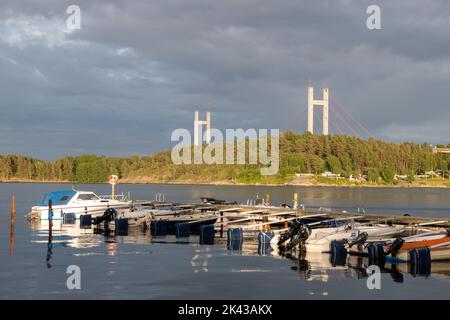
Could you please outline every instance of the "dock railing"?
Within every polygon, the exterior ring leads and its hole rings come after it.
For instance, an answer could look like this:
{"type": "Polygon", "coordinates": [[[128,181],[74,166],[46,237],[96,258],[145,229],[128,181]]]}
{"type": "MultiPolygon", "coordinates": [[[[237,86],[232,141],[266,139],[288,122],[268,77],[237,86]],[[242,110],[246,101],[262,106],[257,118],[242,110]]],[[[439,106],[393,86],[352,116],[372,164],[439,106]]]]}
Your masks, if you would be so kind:
{"type": "Polygon", "coordinates": [[[127,195],[123,193],[119,194],[113,195],[105,195],[97,196],[102,200],[116,200],[125,202],[130,200],[129,197],[129,193],[127,197],[127,195]]]}

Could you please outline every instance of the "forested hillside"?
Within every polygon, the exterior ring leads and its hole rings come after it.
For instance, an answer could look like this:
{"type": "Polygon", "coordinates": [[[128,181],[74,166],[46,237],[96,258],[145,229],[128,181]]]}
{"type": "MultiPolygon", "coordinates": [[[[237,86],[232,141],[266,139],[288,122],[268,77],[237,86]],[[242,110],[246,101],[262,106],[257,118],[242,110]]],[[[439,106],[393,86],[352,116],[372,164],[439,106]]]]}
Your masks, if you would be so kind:
{"type": "Polygon", "coordinates": [[[415,174],[422,174],[429,171],[441,171],[448,174],[450,156],[434,154],[430,145],[426,144],[419,145],[412,143],[393,144],[373,139],[365,140],[347,136],[319,136],[306,133],[301,135],[286,131],[280,135],[280,169],[276,176],[260,176],[260,165],[174,165],[171,161],[170,151],[160,152],[150,156],[122,158],[88,155],[64,157],[55,161],[45,161],[17,155],[0,155],[0,179],[4,181],[67,181],[87,183],[104,182],[109,174],[118,174],[124,181],[133,182],[195,182],[208,183],[212,182],[233,183],[289,183],[296,173],[308,173],[319,174],[326,171],[340,174],[344,177],[366,175],[368,182],[393,184],[395,174],[407,175],[412,182],[415,174]]]}

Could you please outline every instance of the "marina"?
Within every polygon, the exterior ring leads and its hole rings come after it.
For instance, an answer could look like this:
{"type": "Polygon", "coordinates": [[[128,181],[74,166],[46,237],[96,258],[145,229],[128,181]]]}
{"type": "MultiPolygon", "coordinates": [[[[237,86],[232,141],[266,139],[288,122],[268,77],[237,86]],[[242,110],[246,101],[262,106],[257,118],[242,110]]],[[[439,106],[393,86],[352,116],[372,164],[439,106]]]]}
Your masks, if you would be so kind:
{"type": "MultiPolygon", "coordinates": [[[[376,213],[375,209],[359,206],[334,209],[325,205],[334,193],[336,203],[341,203],[347,195],[353,198],[360,192],[369,204],[372,191],[363,189],[349,190],[296,188],[278,197],[280,189],[275,187],[177,186],[119,185],[125,192],[130,191],[132,203],[129,208],[114,209],[116,216],[105,223],[105,211],[97,212],[94,208],[90,226],[83,225],[83,214],[66,218],[64,211],[60,220],[29,219],[25,216],[43,193],[65,189],[60,185],[32,185],[28,187],[32,194],[14,192],[16,213],[12,241],[3,230],[9,223],[9,215],[1,215],[1,242],[10,244],[10,251],[0,253],[5,264],[0,270],[3,279],[11,278],[0,291],[0,295],[6,295],[14,280],[21,288],[32,286],[35,293],[50,284],[43,280],[49,277],[57,281],[38,295],[49,298],[54,295],[88,297],[99,293],[104,298],[112,297],[107,288],[117,288],[117,293],[132,298],[166,297],[173,298],[233,298],[230,289],[238,290],[239,283],[245,284],[245,297],[264,298],[312,297],[331,298],[357,297],[357,295],[385,298],[390,296],[405,297],[408,293],[391,286],[400,281],[405,288],[421,285],[420,297],[436,297],[432,290],[427,291],[427,285],[442,288],[443,297],[450,283],[450,262],[445,256],[448,235],[449,219],[439,215],[441,203],[423,201],[422,218],[415,212],[420,209],[410,206],[405,208],[403,214],[376,213]],[[334,237],[322,250],[303,250],[300,245],[280,247],[276,237],[293,231],[295,223],[300,221],[310,228],[312,239],[320,238],[319,233],[327,232],[334,237]],[[73,264],[79,265],[83,272],[83,289],[77,293],[65,290],[66,267],[73,264]],[[367,290],[365,279],[369,278],[367,267],[378,264],[382,272],[382,293],[367,290]],[[388,254],[381,260],[378,251],[372,249],[383,242],[383,250],[388,251],[400,234],[405,241],[400,248],[395,258],[388,254]],[[429,261],[423,264],[423,253],[418,252],[419,261],[411,262],[410,251],[430,246],[429,261]],[[34,282],[17,280],[16,268],[22,273],[32,272],[27,279],[36,278],[34,282]],[[285,290],[275,293],[268,289],[281,284],[285,290]],[[214,284],[215,288],[208,289],[196,281],[214,284]],[[337,245],[333,240],[348,240],[337,245]],[[349,291],[342,291],[341,286],[349,286],[349,291]],[[351,241],[366,240],[349,246],[351,241]],[[230,188],[240,195],[233,197],[230,188]],[[117,222],[126,218],[126,225],[117,222]],[[293,271],[302,277],[294,277],[293,271]],[[267,194],[271,200],[268,206],[267,194]],[[426,279],[426,285],[419,279],[426,279]]],[[[1,184],[2,194],[1,203],[4,208],[10,208],[11,192],[18,184],[1,184]]],[[[107,185],[76,185],[75,190],[87,190],[100,195],[109,190],[107,185]]],[[[447,190],[429,190],[428,198],[450,196],[447,190]]],[[[404,197],[415,190],[397,190],[397,197],[404,197]]],[[[26,291],[16,290],[20,297],[26,297],[26,291]]],[[[291,236],[285,243],[295,242],[291,236]]],[[[293,233],[301,238],[302,232],[293,233]]],[[[375,190],[380,194],[389,191],[375,190]]]]}

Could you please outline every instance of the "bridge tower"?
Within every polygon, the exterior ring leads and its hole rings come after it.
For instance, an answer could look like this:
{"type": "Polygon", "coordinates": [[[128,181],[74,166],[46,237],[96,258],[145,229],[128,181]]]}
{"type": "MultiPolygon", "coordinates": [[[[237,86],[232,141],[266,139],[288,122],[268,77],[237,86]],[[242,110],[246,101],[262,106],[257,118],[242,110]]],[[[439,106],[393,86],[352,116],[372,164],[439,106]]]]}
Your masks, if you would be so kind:
{"type": "Polygon", "coordinates": [[[211,143],[211,114],[210,112],[206,112],[206,120],[199,120],[199,111],[195,111],[194,124],[194,146],[198,146],[202,144],[203,136],[202,125],[206,125],[206,143],[209,144],[211,143]]]}
{"type": "Polygon", "coordinates": [[[314,106],[323,106],[322,128],[323,128],[322,135],[329,135],[329,89],[324,87],[323,92],[322,100],[314,100],[314,89],[312,86],[308,86],[308,126],[307,130],[312,133],[314,133],[314,106]]]}

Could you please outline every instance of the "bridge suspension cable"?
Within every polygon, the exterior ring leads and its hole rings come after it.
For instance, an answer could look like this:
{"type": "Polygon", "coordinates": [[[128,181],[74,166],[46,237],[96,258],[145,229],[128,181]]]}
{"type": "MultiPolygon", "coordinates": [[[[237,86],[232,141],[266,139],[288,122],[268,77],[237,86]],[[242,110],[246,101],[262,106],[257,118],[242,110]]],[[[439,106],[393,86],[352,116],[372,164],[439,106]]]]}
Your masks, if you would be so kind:
{"type": "Polygon", "coordinates": [[[333,103],[341,110],[357,125],[363,130],[366,132],[369,137],[372,136],[368,129],[349,112],[345,106],[336,99],[332,99],[333,103]]]}

